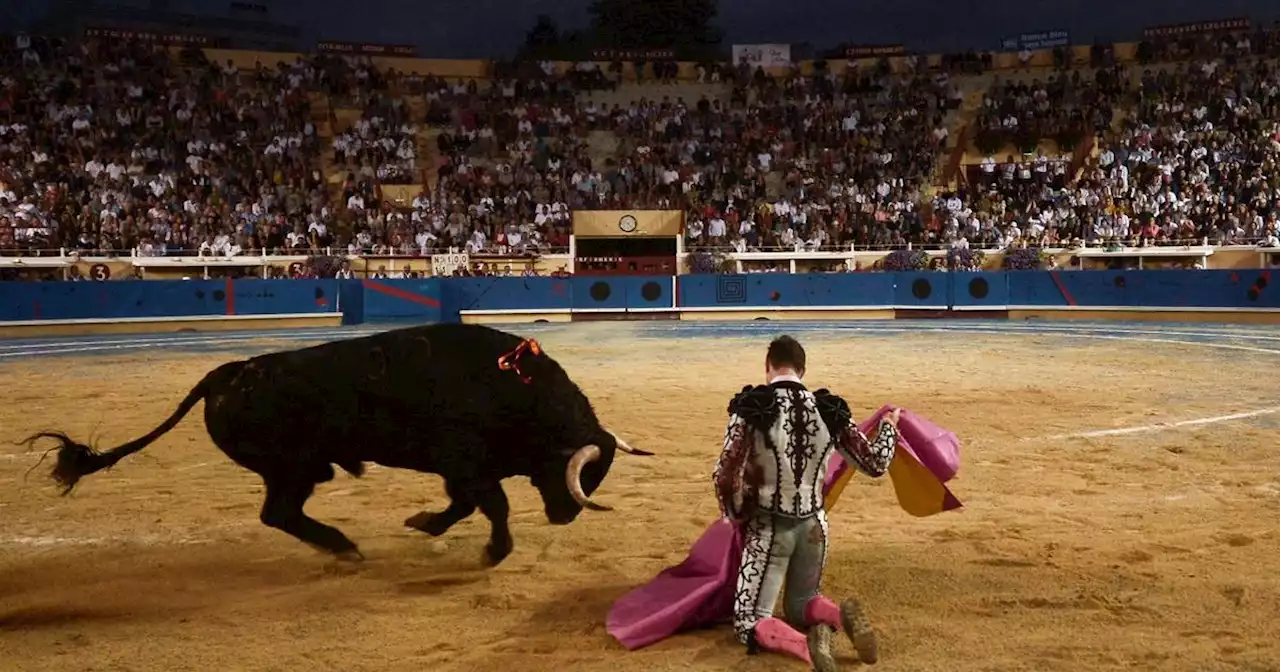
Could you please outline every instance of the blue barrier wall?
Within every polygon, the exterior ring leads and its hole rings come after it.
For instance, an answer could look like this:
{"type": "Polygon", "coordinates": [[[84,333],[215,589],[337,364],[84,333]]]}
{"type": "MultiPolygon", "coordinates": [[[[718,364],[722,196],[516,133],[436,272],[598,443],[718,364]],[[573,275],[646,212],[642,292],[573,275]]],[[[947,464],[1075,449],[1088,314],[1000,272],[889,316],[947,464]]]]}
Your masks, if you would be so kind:
{"type": "Polygon", "coordinates": [[[1215,270],[1181,271],[1170,270],[1009,272],[1007,305],[1055,307],[1073,306],[1084,307],[1098,306],[1181,308],[1280,308],[1280,288],[1271,287],[1271,273],[1265,269],[1215,270]]]}
{"type": "Polygon", "coordinates": [[[859,307],[892,307],[895,303],[894,274],[793,274],[770,273],[739,275],[702,275],[680,276],[678,280],[680,307],[708,308],[787,307],[791,308],[852,306],[859,307]]]}
{"type": "Polygon", "coordinates": [[[402,280],[234,280],[73,282],[0,282],[0,320],[108,319],[221,315],[303,314],[341,311],[347,324],[384,320],[457,321],[461,311],[661,311],[682,308],[788,308],[823,307],[980,310],[1002,310],[1009,307],[1043,308],[1088,307],[1261,309],[1280,309],[1280,287],[1271,287],[1269,270],[1042,271],[999,272],[702,275],[641,277],[581,276],[570,278],[521,277],[402,280]]]}
{"type": "Polygon", "coordinates": [[[455,315],[460,311],[515,310],[530,311],[604,310],[613,311],[673,308],[672,277],[666,276],[602,277],[581,276],[573,278],[520,277],[454,278],[444,280],[444,314],[455,315]]]}
{"type": "Polygon", "coordinates": [[[445,315],[457,315],[460,310],[567,310],[573,306],[571,283],[568,279],[540,277],[477,277],[473,278],[452,278],[444,281],[444,291],[445,315]]]}
{"type": "Polygon", "coordinates": [[[948,306],[955,308],[977,310],[1003,310],[1009,301],[1010,272],[957,272],[949,274],[948,291],[948,306]]]}
{"type": "Polygon", "coordinates": [[[338,304],[338,280],[267,280],[231,280],[74,282],[0,282],[0,321],[22,320],[109,319],[225,315],[293,314],[335,312],[338,304]]]}
{"type": "MultiPolygon", "coordinates": [[[[444,320],[442,279],[397,279],[393,280],[359,280],[343,281],[361,289],[363,296],[359,321],[400,320],[418,320],[426,322],[436,322],[444,320]]],[[[343,310],[345,324],[347,307],[344,303],[343,310]]]]}

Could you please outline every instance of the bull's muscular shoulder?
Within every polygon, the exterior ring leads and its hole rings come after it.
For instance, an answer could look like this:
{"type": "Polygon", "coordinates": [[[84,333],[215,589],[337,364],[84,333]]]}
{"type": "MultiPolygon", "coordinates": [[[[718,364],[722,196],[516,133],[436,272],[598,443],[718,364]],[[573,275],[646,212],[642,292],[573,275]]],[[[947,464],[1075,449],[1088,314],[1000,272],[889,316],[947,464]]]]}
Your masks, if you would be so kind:
{"type": "Polygon", "coordinates": [[[736,415],[746,421],[748,425],[758,428],[766,428],[772,426],[778,415],[779,411],[777,397],[773,389],[767,386],[747,386],[731,400],[728,410],[731,415],[736,415]]]}
{"type": "Polygon", "coordinates": [[[849,406],[843,398],[824,388],[818,390],[813,393],[816,407],[819,414],[829,431],[836,432],[840,431],[852,421],[852,414],[849,406]]]}

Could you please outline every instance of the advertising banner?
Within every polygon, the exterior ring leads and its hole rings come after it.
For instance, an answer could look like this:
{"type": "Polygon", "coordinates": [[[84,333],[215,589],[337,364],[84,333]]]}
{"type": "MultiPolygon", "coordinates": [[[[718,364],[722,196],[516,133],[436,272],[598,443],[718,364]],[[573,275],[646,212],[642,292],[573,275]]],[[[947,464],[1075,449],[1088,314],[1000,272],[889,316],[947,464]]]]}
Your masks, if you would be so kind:
{"type": "Polygon", "coordinates": [[[732,62],[735,66],[745,62],[750,68],[762,67],[767,68],[784,67],[792,64],[790,44],[754,44],[752,45],[732,45],[732,62]]]}
{"type": "Polygon", "coordinates": [[[1070,38],[1069,31],[1060,30],[1021,34],[1004,38],[1001,42],[1001,47],[1003,51],[1015,52],[1024,50],[1033,51],[1053,48],[1070,45],[1070,38]]]}
{"type": "Polygon", "coordinates": [[[1172,37],[1223,32],[1230,32],[1250,30],[1252,26],[1251,20],[1247,18],[1236,18],[1232,19],[1152,26],[1144,29],[1144,38],[1172,37]]]}
{"type": "Polygon", "coordinates": [[[417,54],[416,47],[409,45],[391,45],[371,43],[362,43],[331,41],[317,42],[317,51],[329,53],[338,53],[358,55],[381,56],[415,57],[417,54]]]}

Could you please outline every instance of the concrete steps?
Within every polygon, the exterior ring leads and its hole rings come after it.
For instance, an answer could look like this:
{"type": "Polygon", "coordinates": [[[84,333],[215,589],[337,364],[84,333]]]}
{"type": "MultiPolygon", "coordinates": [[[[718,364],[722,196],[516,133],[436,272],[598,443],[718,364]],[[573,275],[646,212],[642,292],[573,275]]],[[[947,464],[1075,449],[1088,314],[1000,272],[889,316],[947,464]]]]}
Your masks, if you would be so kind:
{"type": "Polygon", "coordinates": [[[418,163],[425,174],[425,180],[424,185],[428,193],[434,193],[438,183],[439,168],[443,162],[439,152],[437,139],[441,132],[440,128],[425,127],[418,130],[416,146],[419,158],[418,163]]]}
{"type": "Polygon", "coordinates": [[[604,165],[610,159],[616,160],[621,143],[621,139],[612,131],[606,130],[594,130],[589,133],[586,142],[588,155],[593,165],[599,167],[604,165]]]}

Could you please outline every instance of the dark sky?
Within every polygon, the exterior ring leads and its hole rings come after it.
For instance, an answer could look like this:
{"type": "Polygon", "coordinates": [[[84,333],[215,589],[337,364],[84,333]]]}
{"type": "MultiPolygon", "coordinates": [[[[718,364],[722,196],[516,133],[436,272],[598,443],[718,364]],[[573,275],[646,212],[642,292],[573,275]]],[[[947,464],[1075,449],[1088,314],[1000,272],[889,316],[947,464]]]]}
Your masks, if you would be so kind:
{"type": "MultiPolygon", "coordinates": [[[[721,0],[720,26],[726,30],[728,43],[809,42],[821,49],[841,43],[905,43],[909,48],[931,51],[995,48],[1002,36],[1047,30],[1070,30],[1074,42],[1135,39],[1146,25],[1244,17],[1268,23],[1280,17],[1280,2],[1269,0],[967,0],[952,2],[918,0],[721,0]]],[[[549,13],[567,28],[585,23],[586,0],[348,0],[248,0],[268,7],[272,20],[300,25],[309,43],[319,39],[415,44],[423,56],[467,58],[502,56],[513,53],[538,13],[549,13]]],[[[0,0],[0,19],[31,20],[48,11],[54,0],[0,0]]],[[[230,0],[170,0],[174,11],[226,16],[230,0]]],[[[146,7],[147,0],[120,0],[115,3],[146,7]]]]}

